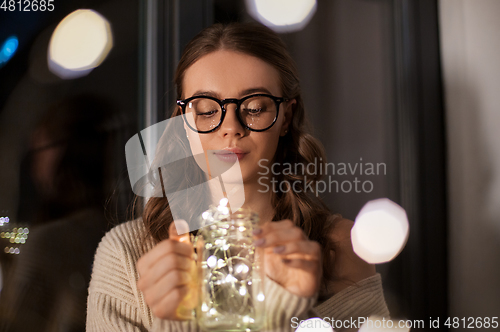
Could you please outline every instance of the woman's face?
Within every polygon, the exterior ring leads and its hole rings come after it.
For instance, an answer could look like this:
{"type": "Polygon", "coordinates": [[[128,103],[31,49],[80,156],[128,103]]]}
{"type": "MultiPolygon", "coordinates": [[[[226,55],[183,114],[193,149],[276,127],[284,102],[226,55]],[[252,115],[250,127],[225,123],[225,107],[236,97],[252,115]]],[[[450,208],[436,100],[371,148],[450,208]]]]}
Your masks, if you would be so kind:
{"type": "Polygon", "coordinates": [[[54,143],[45,129],[38,129],[33,133],[31,146],[34,151],[32,156],[31,175],[35,184],[42,195],[49,196],[54,193],[54,180],[56,176],[58,165],[60,164],[65,148],[63,144],[54,145],[54,143]]]}
{"type": "MultiPolygon", "coordinates": [[[[242,53],[225,50],[220,50],[204,56],[197,61],[186,70],[183,82],[183,99],[198,95],[207,95],[220,99],[235,98],[239,99],[251,94],[260,93],[270,94],[277,97],[282,97],[279,75],[278,71],[271,65],[258,58],[242,53]]],[[[260,165],[270,165],[275,155],[280,136],[284,135],[290,123],[292,112],[292,106],[296,100],[292,100],[281,104],[277,121],[270,129],[262,132],[255,132],[244,128],[237,119],[235,108],[236,104],[226,104],[227,113],[221,126],[213,133],[198,134],[204,151],[230,149],[237,154],[244,183],[258,181],[258,172],[265,171],[260,165]],[[261,161],[259,165],[259,161],[265,159],[269,161],[261,161]]],[[[189,136],[197,134],[186,126],[186,131],[189,136]]]]}

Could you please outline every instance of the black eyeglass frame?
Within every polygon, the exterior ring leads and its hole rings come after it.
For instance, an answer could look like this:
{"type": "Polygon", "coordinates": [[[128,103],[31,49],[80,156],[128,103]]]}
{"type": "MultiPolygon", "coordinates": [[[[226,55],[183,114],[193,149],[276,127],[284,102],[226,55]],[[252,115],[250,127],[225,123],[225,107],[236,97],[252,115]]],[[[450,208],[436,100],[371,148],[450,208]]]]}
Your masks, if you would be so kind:
{"type": "Polygon", "coordinates": [[[188,127],[192,130],[198,133],[209,133],[213,132],[219,128],[225,119],[226,111],[225,105],[233,103],[237,105],[235,110],[238,120],[242,127],[251,131],[258,132],[262,132],[267,130],[271,128],[275,123],[279,115],[280,104],[289,101],[289,99],[281,97],[277,97],[272,95],[266,94],[253,94],[244,97],[240,99],[233,98],[229,98],[222,100],[209,96],[193,96],[189,98],[182,100],[177,100],[177,105],[181,106],[182,114],[183,118],[188,127]],[[274,100],[277,110],[276,115],[272,123],[267,127],[263,129],[255,129],[250,127],[245,124],[241,117],[239,110],[241,105],[244,101],[254,97],[268,97],[274,100]],[[186,118],[186,110],[185,110],[187,103],[197,98],[203,98],[212,100],[216,102],[220,105],[222,112],[221,118],[219,122],[213,129],[206,131],[199,131],[190,125],[186,118]]]}

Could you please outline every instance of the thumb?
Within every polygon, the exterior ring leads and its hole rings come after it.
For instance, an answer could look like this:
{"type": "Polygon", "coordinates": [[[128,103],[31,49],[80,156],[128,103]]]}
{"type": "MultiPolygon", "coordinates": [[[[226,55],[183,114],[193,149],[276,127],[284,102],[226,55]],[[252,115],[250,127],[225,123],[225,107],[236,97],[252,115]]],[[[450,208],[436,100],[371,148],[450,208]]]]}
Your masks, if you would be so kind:
{"type": "Polygon", "coordinates": [[[177,219],[179,220],[175,220],[170,224],[169,229],[169,238],[176,241],[188,243],[190,242],[189,226],[187,222],[186,221],[182,219],[177,219]]]}

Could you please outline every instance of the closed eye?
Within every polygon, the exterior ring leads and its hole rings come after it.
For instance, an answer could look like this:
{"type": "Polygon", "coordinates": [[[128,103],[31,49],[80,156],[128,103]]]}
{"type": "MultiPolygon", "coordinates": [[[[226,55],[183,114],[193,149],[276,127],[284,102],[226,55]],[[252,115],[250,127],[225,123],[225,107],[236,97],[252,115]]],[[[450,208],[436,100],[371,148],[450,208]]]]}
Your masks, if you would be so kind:
{"type": "Polygon", "coordinates": [[[218,111],[219,110],[211,110],[213,111],[203,112],[197,112],[196,115],[199,116],[210,117],[215,115],[218,111]]]}
{"type": "Polygon", "coordinates": [[[246,107],[243,111],[248,114],[253,115],[257,115],[265,111],[265,109],[261,108],[253,109],[247,108],[246,107]]]}

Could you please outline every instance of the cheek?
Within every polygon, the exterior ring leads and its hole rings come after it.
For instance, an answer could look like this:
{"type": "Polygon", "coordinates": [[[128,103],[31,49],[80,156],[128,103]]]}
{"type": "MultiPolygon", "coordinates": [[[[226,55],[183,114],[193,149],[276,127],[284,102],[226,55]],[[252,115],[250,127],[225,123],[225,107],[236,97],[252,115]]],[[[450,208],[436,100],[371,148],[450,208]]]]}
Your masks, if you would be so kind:
{"type": "Polygon", "coordinates": [[[213,134],[199,134],[200,139],[199,140],[201,144],[200,150],[204,151],[220,149],[223,148],[219,145],[221,144],[217,145],[216,140],[213,136],[215,135],[213,134]]]}
{"type": "Polygon", "coordinates": [[[208,136],[212,136],[209,134],[199,134],[191,131],[189,132],[188,133],[188,139],[191,150],[193,155],[196,155],[203,154],[206,150],[210,148],[210,144],[211,138],[208,136]]]}
{"type": "Polygon", "coordinates": [[[258,147],[259,145],[260,154],[260,158],[272,160],[275,156],[279,140],[279,132],[273,133],[274,132],[270,132],[265,134],[265,136],[259,138],[259,139],[256,143],[258,147]]]}

